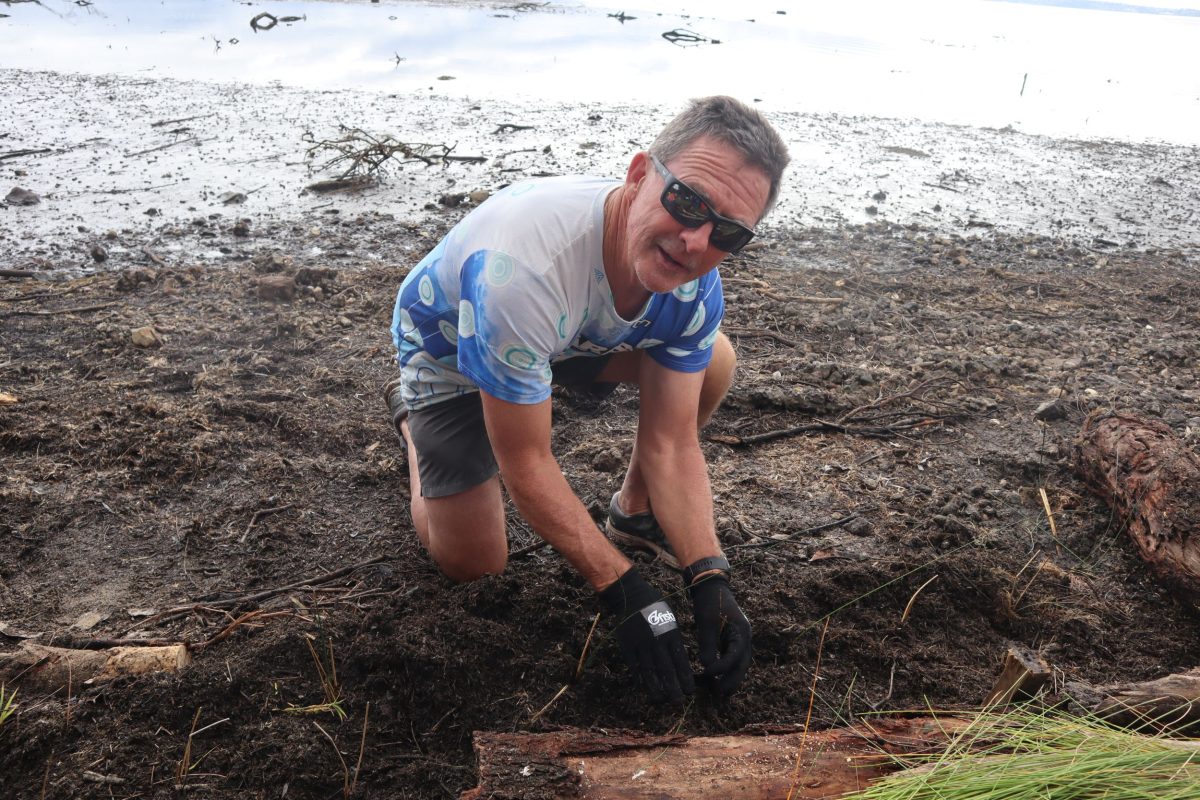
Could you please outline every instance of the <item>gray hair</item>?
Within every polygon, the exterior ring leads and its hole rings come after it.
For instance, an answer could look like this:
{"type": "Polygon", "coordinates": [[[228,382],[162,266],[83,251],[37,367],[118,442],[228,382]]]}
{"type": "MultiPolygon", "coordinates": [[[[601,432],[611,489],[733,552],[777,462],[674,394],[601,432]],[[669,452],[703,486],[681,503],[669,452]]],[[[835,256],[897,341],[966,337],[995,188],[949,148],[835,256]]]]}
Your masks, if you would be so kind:
{"type": "Polygon", "coordinates": [[[664,163],[678,155],[696,140],[705,137],[711,137],[733,148],[751,165],[760,169],[770,178],[770,190],[765,212],[773,207],[778,197],[783,172],[790,160],[785,143],[766,119],[760,112],[729,96],[712,96],[692,100],[687,108],[667,124],[651,145],[649,152],[664,163]]]}

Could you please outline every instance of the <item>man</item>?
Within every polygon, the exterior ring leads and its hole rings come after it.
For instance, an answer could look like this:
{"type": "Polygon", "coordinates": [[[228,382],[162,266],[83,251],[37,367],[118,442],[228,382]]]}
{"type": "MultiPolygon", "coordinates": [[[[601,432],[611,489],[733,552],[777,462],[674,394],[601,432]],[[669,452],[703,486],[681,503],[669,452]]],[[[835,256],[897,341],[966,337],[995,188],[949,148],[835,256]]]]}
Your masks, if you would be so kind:
{"type": "Polygon", "coordinates": [[[408,275],[398,293],[392,329],[402,375],[385,389],[394,425],[408,446],[414,525],[422,544],[448,577],[463,582],[503,571],[508,555],[499,473],[520,514],[593,586],[613,622],[621,652],[652,698],[676,700],[694,691],[694,679],[673,612],[662,597],[598,529],[569,487],[551,452],[551,383],[637,384],[641,408],[633,454],[621,489],[612,499],[607,531],[616,542],[654,552],[682,573],[693,604],[703,673],[723,695],[735,690],[750,665],[750,626],[730,589],[730,571],[715,534],[710,486],[698,434],[730,387],[737,358],[719,327],[724,308],[717,263],[749,242],[755,226],[774,202],[788,157],[784,143],[760,114],[728,96],[697,99],[664,129],[648,151],[634,154],[623,182],[573,176],[518,183],[500,192],[462,220],[408,275]]]}

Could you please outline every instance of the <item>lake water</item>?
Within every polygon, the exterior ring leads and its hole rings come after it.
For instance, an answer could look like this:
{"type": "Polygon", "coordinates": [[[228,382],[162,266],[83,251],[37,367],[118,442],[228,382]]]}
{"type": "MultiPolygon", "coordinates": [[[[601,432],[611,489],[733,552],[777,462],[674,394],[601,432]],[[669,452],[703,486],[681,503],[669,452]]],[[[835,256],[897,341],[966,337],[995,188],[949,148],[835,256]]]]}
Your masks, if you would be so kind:
{"type": "Polygon", "coordinates": [[[836,2],[631,0],[626,6],[565,2],[531,9],[511,1],[482,7],[394,2],[244,2],[232,0],[96,0],[84,6],[69,0],[43,0],[0,7],[0,67],[336,89],[353,87],[379,91],[554,102],[587,101],[678,105],[681,97],[728,92],[768,109],[919,119],[1073,137],[1200,144],[1200,14],[1183,3],[1153,2],[1154,8],[1063,1],[1063,5],[972,0],[840,0],[836,2]],[[261,13],[302,19],[255,32],[250,20],[261,13]],[[686,39],[671,43],[662,34],[681,30],[686,39]]]}

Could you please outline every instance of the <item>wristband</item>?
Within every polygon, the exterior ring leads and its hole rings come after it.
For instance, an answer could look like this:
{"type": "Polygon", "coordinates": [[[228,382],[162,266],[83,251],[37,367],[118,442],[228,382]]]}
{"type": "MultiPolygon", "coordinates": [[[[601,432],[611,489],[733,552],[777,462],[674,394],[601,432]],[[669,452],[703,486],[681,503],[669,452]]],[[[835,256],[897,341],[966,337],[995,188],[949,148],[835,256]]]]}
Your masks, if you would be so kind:
{"type": "Polygon", "coordinates": [[[702,558],[682,570],[682,575],[685,586],[691,586],[702,573],[716,570],[722,572],[727,579],[731,573],[730,564],[726,558],[719,556],[702,558]]]}

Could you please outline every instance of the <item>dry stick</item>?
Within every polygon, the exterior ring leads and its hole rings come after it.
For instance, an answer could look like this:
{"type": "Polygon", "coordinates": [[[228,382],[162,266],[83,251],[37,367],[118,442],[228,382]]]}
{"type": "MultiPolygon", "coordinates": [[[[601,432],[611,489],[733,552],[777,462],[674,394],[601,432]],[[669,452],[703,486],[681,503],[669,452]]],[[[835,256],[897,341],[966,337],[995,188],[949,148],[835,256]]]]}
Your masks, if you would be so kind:
{"type": "Polygon", "coordinates": [[[216,115],[216,111],[212,113],[162,121],[151,123],[150,127],[160,127],[173,124],[211,117],[216,115]]]}
{"type": "Polygon", "coordinates": [[[204,642],[189,647],[190,650],[198,652],[229,637],[235,629],[253,619],[268,619],[281,616],[295,616],[297,612],[290,610],[271,612],[266,612],[261,609],[257,609],[240,616],[215,635],[204,642]]]}
{"type": "Polygon", "coordinates": [[[0,161],[30,155],[49,153],[53,150],[46,148],[42,149],[30,149],[11,151],[6,153],[0,154],[0,161]]]}
{"type": "Polygon", "coordinates": [[[526,546],[512,552],[509,556],[510,559],[515,558],[522,557],[536,551],[549,546],[549,542],[544,540],[526,546]]]}
{"type": "Polygon", "coordinates": [[[937,573],[921,585],[913,594],[910,598],[903,612],[899,623],[903,625],[908,618],[915,604],[916,599],[921,592],[925,588],[939,577],[937,573]]]}
{"type": "Polygon", "coordinates": [[[794,348],[800,346],[797,342],[773,331],[767,330],[757,330],[745,328],[727,327],[721,329],[728,335],[740,338],[765,338],[773,340],[786,346],[794,348]]]}
{"type": "Polygon", "coordinates": [[[165,268],[169,266],[163,259],[150,249],[149,245],[145,245],[140,248],[142,253],[148,257],[152,262],[161,268],[165,268]]]}
{"type": "Polygon", "coordinates": [[[314,720],[314,724],[320,731],[330,742],[343,768],[344,778],[343,788],[345,797],[349,797],[350,777],[349,769],[334,739],[319,723],[314,720]]]}
{"type": "Polygon", "coordinates": [[[869,426],[847,425],[825,421],[766,432],[760,434],[743,437],[716,434],[706,437],[710,441],[735,446],[746,446],[768,442],[777,439],[790,437],[803,433],[823,431],[863,436],[867,438],[883,438],[921,427],[925,427],[941,421],[939,417],[924,417],[913,420],[907,420],[887,426],[869,426]]]}
{"type": "Polygon", "coordinates": [[[365,742],[369,717],[370,702],[368,701],[365,708],[363,728],[360,740],[360,749],[354,772],[354,775],[349,788],[349,794],[353,794],[356,788],[357,783],[365,750],[365,742]]]}
{"type": "Polygon", "coordinates": [[[298,581],[279,587],[243,596],[207,603],[194,603],[169,609],[146,619],[135,627],[144,627],[148,625],[203,609],[212,609],[224,607],[233,607],[270,598],[294,589],[330,582],[365,567],[391,560],[391,556],[384,555],[350,566],[339,569],[314,578],[298,581]]]}
{"type": "Polygon", "coordinates": [[[790,788],[786,800],[791,800],[798,783],[802,757],[809,727],[816,694],[816,685],[818,680],[823,646],[831,619],[827,618],[819,640],[808,707],[800,745],[798,749],[796,764],[790,788]]]}
{"type": "Polygon", "coordinates": [[[791,541],[799,537],[816,533],[844,525],[858,518],[858,514],[851,514],[836,520],[795,532],[779,538],[766,539],[762,541],[730,546],[730,549],[739,548],[768,547],[791,541]]]}
{"type": "Polygon", "coordinates": [[[257,510],[252,517],[245,531],[239,540],[239,544],[244,542],[252,529],[257,523],[260,518],[267,515],[284,511],[293,507],[294,503],[290,503],[277,507],[257,510]]]}
{"type": "Polygon", "coordinates": [[[34,270],[14,269],[0,269],[0,277],[19,278],[29,278],[33,277],[37,274],[34,270]]]}
{"type": "Polygon", "coordinates": [[[31,316],[53,316],[61,314],[80,313],[91,312],[118,305],[118,302],[114,301],[95,305],[49,310],[18,309],[6,312],[4,316],[16,316],[20,315],[31,316]]]}
{"type": "Polygon", "coordinates": [[[214,141],[217,137],[211,137],[208,139],[201,139],[197,137],[175,141],[155,147],[140,151],[131,153],[126,153],[125,156],[131,158],[159,151],[183,144],[193,143],[198,144],[209,141],[214,141]]]}

